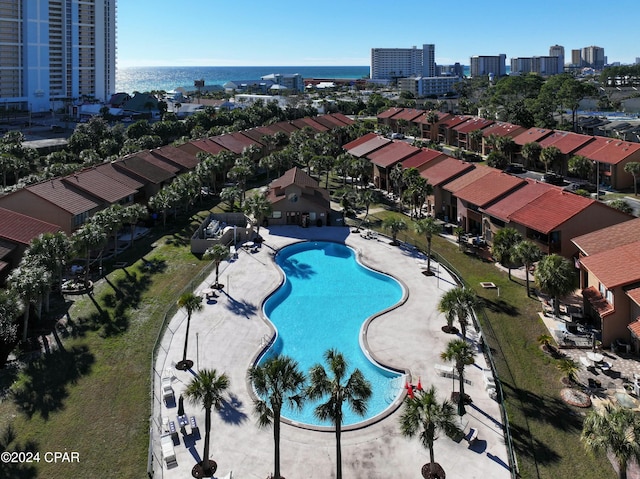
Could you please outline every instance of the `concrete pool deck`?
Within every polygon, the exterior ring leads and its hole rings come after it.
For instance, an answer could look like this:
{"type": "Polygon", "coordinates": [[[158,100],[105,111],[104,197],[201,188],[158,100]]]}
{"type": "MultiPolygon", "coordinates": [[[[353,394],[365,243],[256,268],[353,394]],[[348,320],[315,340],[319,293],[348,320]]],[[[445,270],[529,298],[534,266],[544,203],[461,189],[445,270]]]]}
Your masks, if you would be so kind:
{"type": "MultiPolygon", "coordinates": [[[[177,464],[167,465],[162,458],[160,439],[163,418],[176,422],[177,406],[168,407],[161,402],[161,377],[173,376],[172,384],[177,399],[198,368],[213,368],[231,378],[228,399],[221,410],[212,413],[210,456],[219,464],[215,477],[224,477],[232,470],[234,478],[266,478],[273,472],[273,436],[271,428],[258,429],[246,376],[248,370],[270,336],[270,329],[262,315],[262,301],[281,283],[281,275],[273,260],[273,254],[282,247],[301,240],[331,240],[345,243],[356,250],[361,261],[371,268],[391,274],[408,288],[408,299],[401,306],[373,320],[369,325],[367,339],[371,354],[384,364],[400,369],[410,370],[414,385],[420,377],[423,386],[436,385],[440,399],[449,398],[453,379],[440,376],[434,365],[443,363],[439,355],[453,337],[440,331],[446,320],[436,307],[443,292],[455,285],[453,280],[442,268],[436,276],[425,277],[419,255],[414,249],[391,246],[389,238],[366,239],[344,227],[301,228],[285,226],[259,229],[264,242],[256,254],[240,250],[237,260],[220,264],[220,282],[226,286],[215,302],[203,301],[204,309],[193,314],[189,332],[188,358],[194,361],[193,371],[178,371],[172,366],[182,358],[186,328],[186,313],[179,311],[171,320],[161,341],[155,366],[154,405],[151,432],[154,443],[154,477],[173,479],[191,477],[192,466],[201,459],[204,439],[204,410],[185,401],[185,413],[196,418],[201,436],[178,433],[179,442],[174,448],[177,464]]],[[[475,364],[466,368],[465,377],[472,383],[465,386],[465,391],[474,400],[461,420],[466,432],[471,428],[478,430],[478,439],[473,446],[462,440],[458,444],[442,434],[435,444],[435,460],[442,465],[448,477],[509,478],[508,459],[502,428],[499,405],[487,393],[483,374],[486,364],[484,356],[478,353],[475,364]]],[[[421,466],[429,460],[428,450],[422,447],[418,438],[408,439],[400,435],[399,422],[402,406],[379,422],[357,430],[342,432],[343,474],[345,478],[420,477],[421,466]]],[[[335,478],[335,437],[333,432],[319,432],[283,424],[281,431],[281,473],[288,478],[335,478]]],[[[195,292],[199,293],[215,281],[214,271],[195,292]]],[[[432,262],[432,269],[438,271],[438,265],[432,262]]]]}

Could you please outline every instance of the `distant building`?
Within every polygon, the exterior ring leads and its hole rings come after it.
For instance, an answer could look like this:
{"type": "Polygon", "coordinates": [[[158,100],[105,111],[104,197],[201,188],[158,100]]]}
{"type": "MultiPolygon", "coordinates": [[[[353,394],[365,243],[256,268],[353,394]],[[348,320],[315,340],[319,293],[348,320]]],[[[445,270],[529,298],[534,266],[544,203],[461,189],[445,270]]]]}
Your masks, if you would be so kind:
{"type": "Polygon", "coordinates": [[[579,49],[572,49],[571,54],[571,65],[575,67],[582,67],[582,51],[579,49]]]}
{"type": "Polygon", "coordinates": [[[557,57],[558,61],[558,72],[562,73],[564,70],[564,63],[565,51],[563,46],[555,44],[549,48],[549,57],[557,57]]]}
{"type": "Polygon", "coordinates": [[[454,85],[460,82],[462,78],[455,76],[440,76],[438,77],[412,77],[400,79],[398,81],[398,86],[401,91],[406,91],[410,92],[416,97],[424,97],[433,95],[442,96],[454,90],[454,85]]]}
{"type": "Polygon", "coordinates": [[[278,74],[274,73],[260,77],[264,81],[270,81],[275,85],[279,85],[289,90],[294,91],[303,92],[305,87],[304,78],[299,74],[278,74]]]}
{"type": "Polygon", "coordinates": [[[70,0],[2,0],[0,11],[1,42],[0,95],[5,106],[36,112],[43,112],[66,105],[71,98],[91,97],[106,102],[115,91],[116,33],[116,0],[94,0],[90,1],[70,0]]]}
{"type": "Polygon", "coordinates": [[[471,77],[483,76],[491,74],[496,77],[506,76],[506,54],[501,54],[496,56],[472,56],[470,59],[470,73],[471,77]]]}
{"type": "Polygon", "coordinates": [[[414,46],[411,48],[371,48],[371,65],[370,78],[373,80],[393,80],[399,78],[404,78],[413,76],[432,77],[436,76],[435,53],[435,44],[424,44],[421,50],[414,46]]]}
{"type": "Polygon", "coordinates": [[[454,63],[456,64],[450,65],[436,65],[436,76],[449,76],[460,77],[460,78],[464,77],[464,67],[458,62],[454,63]]]}
{"type": "Polygon", "coordinates": [[[560,68],[560,63],[557,56],[536,56],[532,57],[527,57],[511,58],[511,75],[524,75],[530,73],[535,73],[544,76],[549,76],[558,74],[563,72],[564,68],[560,68]]]}
{"type": "Polygon", "coordinates": [[[256,93],[260,93],[264,94],[271,93],[275,93],[279,91],[288,90],[295,92],[303,92],[305,87],[304,78],[299,74],[280,74],[275,73],[263,76],[259,79],[243,80],[233,80],[228,82],[223,85],[224,89],[231,92],[256,93]]]}
{"type": "Polygon", "coordinates": [[[588,67],[597,70],[603,70],[606,63],[606,58],[604,52],[604,48],[599,47],[595,46],[583,47],[581,51],[581,56],[582,66],[588,67]]]}

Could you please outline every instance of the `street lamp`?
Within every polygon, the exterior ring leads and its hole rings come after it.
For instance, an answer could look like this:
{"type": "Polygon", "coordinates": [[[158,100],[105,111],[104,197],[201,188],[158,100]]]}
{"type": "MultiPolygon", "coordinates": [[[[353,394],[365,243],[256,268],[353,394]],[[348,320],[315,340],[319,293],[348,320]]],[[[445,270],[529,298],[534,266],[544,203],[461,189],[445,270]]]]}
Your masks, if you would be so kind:
{"type": "Polygon", "coordinates": [[[599,162],[596,160],[594,160],[593,163],[595,165],[596,169],[596,199],[599,200],[599,162]]]}

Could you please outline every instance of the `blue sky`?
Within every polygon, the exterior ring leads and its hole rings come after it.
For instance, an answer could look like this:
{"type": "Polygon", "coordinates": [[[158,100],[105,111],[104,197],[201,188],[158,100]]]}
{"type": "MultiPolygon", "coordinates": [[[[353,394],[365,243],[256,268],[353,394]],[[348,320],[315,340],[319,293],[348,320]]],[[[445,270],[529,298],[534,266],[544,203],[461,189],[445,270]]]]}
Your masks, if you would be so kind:
{"type": "Polygon", "coordinates": [[[535,2],[521,2],[517,0],[458,0],[454,2],[431,1],[345,0],[226,2],[215,0],[118,0],[118,66],[239,66],[370,65],[370,48],[407,48],[433,42],[436,47],[436,63],[443,64],[458,62],[468,65],[470,56],[506,54],[508,59],[519,56],[548,55],[550,45],[559,44],[565,46],[565,58],[570,57],[571,50],[593,45],[603,47],[610,62],[633,63],[640,54],[640,31],[637,14],[637,0],[622,0],[612,3],[601,0],[539,0],[535,2]]]}

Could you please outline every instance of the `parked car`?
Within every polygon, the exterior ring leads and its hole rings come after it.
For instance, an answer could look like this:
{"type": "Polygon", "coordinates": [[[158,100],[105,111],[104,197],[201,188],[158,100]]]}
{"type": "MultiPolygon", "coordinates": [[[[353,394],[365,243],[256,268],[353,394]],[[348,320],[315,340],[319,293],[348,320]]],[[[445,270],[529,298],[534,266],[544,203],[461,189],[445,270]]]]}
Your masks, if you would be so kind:
{"type": "Polygon", "coordinates": [[[542,181],[553,185],[562,185],[564,184],[564,180],[563,176],[556,173],[545,173],[542,178],[542,181]]]}
{"type": "Polygon", "coordinates": [[[404,135],[401,133],[394,133],[391,135],[391,139],[404,139],[404,135]]]}
{"type": "Polygon", "coordinates": [[[582,190],[584,190],[590,193],[596,193],[598,187],[594,184],[589,182],[575,182],[577,183],[572,183],[569,188],[573,191],[582,190]]]}
{"type": "Polygon", "coordinates": [[[522,164],[518,163],[510,163],[504,170],[504,172],[509,173],[518,174],[526,172],[526,170],[522,164]]]}

